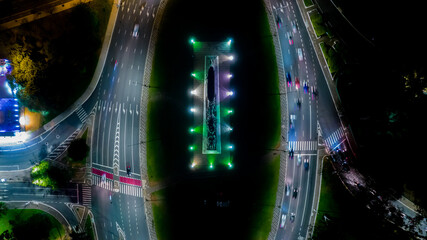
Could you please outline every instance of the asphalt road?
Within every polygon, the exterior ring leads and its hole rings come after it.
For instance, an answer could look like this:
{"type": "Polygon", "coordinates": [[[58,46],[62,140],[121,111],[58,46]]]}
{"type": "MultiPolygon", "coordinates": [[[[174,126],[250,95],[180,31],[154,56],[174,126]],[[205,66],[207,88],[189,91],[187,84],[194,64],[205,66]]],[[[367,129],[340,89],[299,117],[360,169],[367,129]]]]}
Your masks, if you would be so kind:
{"type": "Polygon", "coordinates": [[[292,85],[287,89],[289,116],[293,119],[293,126],[289,128],[287,150],[294,150],[294,157],[288,161],[285,183],[291,188],[289,196],[285,193],[282,203],[282,214],[287,215],[286,225],[278,229],[276,239],[295,239],[306,238],[309,225],[310,217],[313,213],[313,202],[317,161],[318,135],[320,126],[320,133],[325,137],[325,143],[328,148],[334,148],[345,139],[340,122],[331,96],[312,44],[297,5],[295,1],[282,1],[271,1],[274,16],[279,16],[282,23],[278,31],[282,52],[285,72],[291,73],[292,85]],[[296,198],[292,197],[294,188],[298,190],[296,198]],[[308,159],[308,168],[304,167],[304,159],[308,159]],[[291,223],[290,218],[293,213],[296,219],[291,223]],[[296,78],[299,78],[299,89],[296,85],[296,78]],[[306,83],[308,87],[307,91],[303,90],[306,83]],[[301,48],[302,57],[297,53],[301,48]],[[313,94],[313,89],[317,90],[317,94],[313,94]],[[298,158],[301,158],[301,164],[298,163],[298,158]],[[297,101],[301,102],[300,108],[297,101]]]}
{"type": "MultiPolygon", "coordinates": [[[[92,169],[94,168],[92,192],[92,206],[99,239],[117,239],[120,235],[130,239],[148,239],[148,231],[144,209],[144,200],[142,194],[142,187],[139,150],[140,144],[139,135],[140,103],[142,91],[142,84],[147,50],[152,27],[159,1],[149,1],[145,3],[138,1],[124,1],[120,7],[105,65],[96,89],[88,102],[96,102],[92,110],[95,118],[91,118],[93,127],[91,142],[92,169]],[[138,37],[133,36],[135,24],[139,24],[138,37]],[[127,167],[130,167],[131,175],[127,176],[127,167]],[[105,181],[101,180],[103,174],[107,175],[105,181]]],[[[86,113],[91,108],[85,108],[86,113]]]]}
{"type": "Polygon", "coordinates": [[[142,195],[142,180],[140,175],[139,148],[140,144],[139,135],[139,105],[143,88],[142,84],[147,50],[152,27],[159,1],[123,1],[120,7],[107,56],[98,84],[89,99],[55,127],[47,131],[41,130],[39,134],[23,144],[0,147],[0,171],[10,171],[28,168],[46,157],[53,159],[59,155],[72,140],[75,132],[87,121],[92,121],[91,149],[92,163],[93,168],[112,177],[104,184],[100,184],[101,175],[93,173],[92,204],[96,225],[101,227],[97,230],[100,239],[117,239],[119,232],[128,239],[147,239],[148,235],[142,195]],[[139,24],[138,37],[132,37],[135,24],[139,24]],[[113,222],[117,226],[113,229],[104,227],[113,222]],[[126,169],[129,165],[132,174],[128,177],[126,169]],[[108,199],[112,195],[112,204],[108,199]],[[135,210],[130,214],[129,209],[135,210]]]}
{"type": "MultiPolygon", "coordinates": [[[[78,202],[78,187],[76,184],[72,184],[67,188],[63,188],[53,191],[49,188],[41,187],[35,185],[28,182],[5,182],[0,184],[0,201],[8,203],[17,208],[38,208],[46,211],[46,208],[41,205],[47,205],[57,210],[73,228],[79,224],[77,218],[67,204],[78,202]],[[30,202],[32,206],[29,206],[30,202]],[[40,202],[40,205],[36,204],[40,202]]],[[[57,212],[47,211],[52,214],[57,214],[57,212]]]]}

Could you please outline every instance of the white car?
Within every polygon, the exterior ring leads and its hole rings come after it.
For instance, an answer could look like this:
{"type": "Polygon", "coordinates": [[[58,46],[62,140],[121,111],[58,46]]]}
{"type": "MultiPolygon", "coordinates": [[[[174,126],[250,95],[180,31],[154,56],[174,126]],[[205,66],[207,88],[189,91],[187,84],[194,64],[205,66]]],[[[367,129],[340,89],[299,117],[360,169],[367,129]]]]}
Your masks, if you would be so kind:
{"type": "Polygon", "coordinates": [[[303,61],[303,57],[302,50],[303,49],[299,48],[297,50],[299,61],[303,61]]]}
{"type": "Polygon", "coordinates": [[[284,214],[282,214],[280,226],[280,228],[283,228],[285,224],[286,220],[286,215],[284,214]]]}
{"type": "Polygon", "coordinates": [[[139,28],[139,24],[135,24],[132,36],[134,37],[138,37],[139,33],[138,34],[139,28]]]}
{"type": "Polygon", "coordinates": [[[285,193],[286,191],[286,196],[289,196],[290,194],[290,185],[288,184],[286,184],[286,188],[285,193]]]}
{"type": "Polygon", "coordinates": [[[297,166],[300,166],[301,164],[301,156],[299,153],[297,156],[297,166]]]}
{"type": "Polygon", "coordinates": [[[1,178],[0,181],[1,182],[3,183],[7,181],[6,180],[5,178],[1,178]]]}

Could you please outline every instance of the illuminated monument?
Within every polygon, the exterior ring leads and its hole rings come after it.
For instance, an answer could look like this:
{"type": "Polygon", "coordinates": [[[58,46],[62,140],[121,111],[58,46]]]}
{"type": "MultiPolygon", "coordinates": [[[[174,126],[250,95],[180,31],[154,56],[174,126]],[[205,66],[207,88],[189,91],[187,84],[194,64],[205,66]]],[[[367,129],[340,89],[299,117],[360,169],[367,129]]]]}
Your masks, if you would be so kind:
{"type": "Polygon", "coordinates": [[[190,165],[192,169],[214,169],[216,165],[222,165],[229,169],[233,167],[232,160],[232,156],[233,146],[230,142],[230,134],[232,130],[229,124],[233,111],[230,107],[230,99],[234,93],[229,89],[231,77],[230,64],[234,58],[230,56],[231,44],[231,40],[224,42],[199,42],[194,39],[189,40],[193,46],[194,71],[191,75],[193,78],[193,86],[190,92],[193,99],[193,104],[190,108],[190,111],[193,115],[193,127],[190,128],[190,132],[193,136],[193,140],[188,149],[193,153],[190,165]]]}

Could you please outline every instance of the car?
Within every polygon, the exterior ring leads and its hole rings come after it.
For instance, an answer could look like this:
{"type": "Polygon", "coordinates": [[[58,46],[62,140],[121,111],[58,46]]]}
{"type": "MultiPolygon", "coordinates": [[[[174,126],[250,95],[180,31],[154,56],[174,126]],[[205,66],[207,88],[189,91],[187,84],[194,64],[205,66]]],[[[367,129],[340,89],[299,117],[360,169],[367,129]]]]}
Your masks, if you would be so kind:
{"type": "Polygon", "coordinates": [[[7,181],[6,180],[5,178],[1,178],[0,181],[1,182],[3,183],[7,181]]]}
{"type": "Polygon", "coordinates": [[[115,60],[114,69],[115,71],[118,64],[118,60],[115,60]]]}
{"type": "Polygon", "coordinates": [[[284,228],[286,220],[286,216],[283,212],[281,218],[280,228],[284,228]]]}
{"type": "Polygon", "coordinates": [[[303,84],[304,93],[308,93],[309,89],[308,82],[304,81],[303,84]]]}
{"type": "Polygon", "coordinates": [[[290,194],[290,192],[291,188],[289,184],[286,184],[285,188],[286,196],[289,196],[290,194]]]}
{"type": "Polygon", "coordinates": [[[309,158],[307,157],[305,158],[304,159],[304,167],[307,171],[309,167],[309,158]]]}
{"type": "MultiPolygon", "coordinates": [[[[294,121],[296,118],[296,116],[291,114],[290,117],[289,126],[290,124],[290,129],[293,129],[294,127],[294,121]]],[[[292,152],[293,154],[293,149],[292,152]]]]}
{"type": "Polygon", "coordinates": [[[278,15],[276,18],[277,27],[280,29],[282,25],[282,20],[278,15]]]}
{"type": "Polygon", "coordinates": [[[297,25],[296,22],[293,21],[292,24],[293,33],[296,33],[297,29],[297,25]]]}
{"type": "Polygon", "coordinates": [[[301,156],[299,153],[297,156],[297,166],[300,166],[301,164],[301,156]]]}
{"type": "Polygon", "coordinates": [[[290,46],[291,44],[292,46],[294,42],[293,41],[292,36],[290,33],[288,36],[290,46]]]}
{"type": "Polygon", "coordinates": [[[290,219],[291,223],[293,223],[295,219],[295,214],[293,213],[291,213],[290,219]]]}
{"type": "Polygon", "coordinates": [[[139,24],[135,24],[134,27],[134,29],[132,35],[134,37],[138,37],[139,35],[138,30],[139,32],[139,24]]]}
{"type": "Polygon", "coordinates": [[[299,89],[300,85],[300,81],[298,77],[295,77],[295,85],[296,89],[299,89]]]}
{"type": "Polygon", "coordinates": [[[127,175],[130,176],[131,174],[131,167],[129,166],[127,166],[126,171],[127,171],[127,175]]]}
{"type": "Polygon", "coordinates": [[[299,61],[303,61],[303,57],[302,50],[303,49],[299,48],[297,50],[299,61]]]}
{"type": "Polygon", "coordinates": [[[293,86],[292,85],[292,83],[291,74],[289,72],[286,72],[286,78],[288,86],[289,87],[293,86]]]}
{"type": "Polygon", "coordinates": [[[293,192],[293,196],[291,197],[296,198],[297,198],[297,195],[299,190],[296,188],[294,188],[293,192]]]}

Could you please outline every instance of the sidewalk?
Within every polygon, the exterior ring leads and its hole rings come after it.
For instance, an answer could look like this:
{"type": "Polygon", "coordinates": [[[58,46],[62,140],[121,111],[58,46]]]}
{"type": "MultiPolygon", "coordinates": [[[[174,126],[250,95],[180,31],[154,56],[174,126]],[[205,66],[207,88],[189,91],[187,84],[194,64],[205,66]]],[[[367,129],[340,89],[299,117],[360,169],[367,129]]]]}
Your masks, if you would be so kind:
{"type": "MultiPolygon", "coordinates": [[[[34,21],[51,15],[67,10],[76,6],[77,4],[82,3],[86,3],[91,1],[93,0],[71,0],[71,1],[64,3],[51,7],[50,7],[48,11],[43,11],[41,10],[37,12],[33,13],[32,12],[34,11],[30,11],[30,14],[24,16],[18,17],[14,19],[0,24],[0,31],[10,29],[16,27],[20,25],[34,21]]],[[[18,16],[23,14],[17,13],[19,14],[13,14],[18,16]]],[[[29,12],[27,11],[22,11],[25,12],[29,12]]]]}

